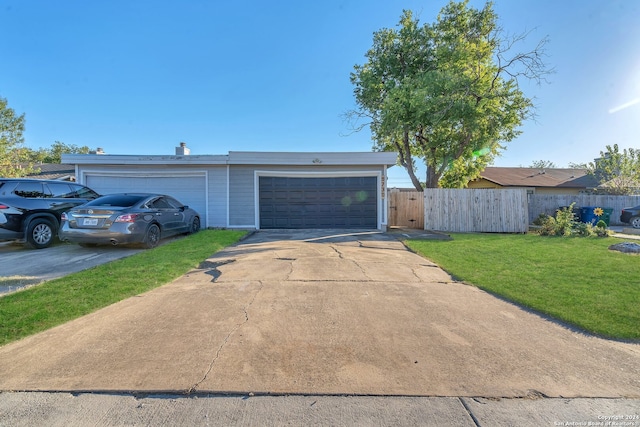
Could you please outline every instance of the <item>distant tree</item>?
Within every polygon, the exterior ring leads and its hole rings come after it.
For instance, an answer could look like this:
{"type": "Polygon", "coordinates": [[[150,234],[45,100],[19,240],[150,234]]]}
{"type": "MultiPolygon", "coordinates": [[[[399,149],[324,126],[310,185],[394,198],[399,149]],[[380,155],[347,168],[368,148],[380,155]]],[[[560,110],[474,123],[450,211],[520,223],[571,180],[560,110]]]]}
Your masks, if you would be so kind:
{"type": "Polygon", "coordinates": [[[640,149],[624,149],[620,151],[618,145],[614,144],[613,146],[606,145],[606,152],[601,151],[599,158],[588,164],[588,173],[595,177],[599,181],[600,185],[597,191],[609,194],[624,195],[640,193],[640,149]]]}
{"type": "Polygon", "coordinates": [[[50,148],[45,148],[41,147],[37,150],[30,150],[29,155],[29,160],[33,163],[61,163],[61,158],[62,154],[87,154],[92,150],[87,146],[83,146],[81,147],[74,144],[69,145],[59,141],[55,141],[50,148]]]}
{"type": "Polygon", "coordinates": [[[23,146],[24,142],[23,135],[25,124],[24,114],[18,116],[13,109],[9,107],[6,98],[0,98],[0,176],[9,177],[14,177],[23,176],[31,172],[31,169],[23,166],[27,154],[26,150],[23,146]]]}
{"type": "Polygon", "coordinates": [[[540,169],[544,169],[557,168],[557,166],[552,161],[544,160],[536,160],[538,161],[533,161],[530,167],[531,168],[540,169]]]}
{"type": "Polygon", "coordinates": [[[576,163],[570,162],[568,165],[569,168],[574,169],[588,169],[589,167],[587,163],[576,163]]]}
{"type": "Polygon", "coordinates": [[[542,61],[546,39],[542,40],[530,51],[513,53],[514,46],[524,41],[526,34],[508,38],[500,28],[492,4],[488,3],[480,10],[468,7],[468,1],[451,1],[439,14],[435,23],[421,25],[410,11],[404,11],[397,29],[383,29],[374,33],[372,48],[366,54],[367,62],[363,65],[356,65],[351,77],[358,109],[347,113],[357,131],[370,126],[375,151],[399,151],[398,163],[405,167],[416,190],[423,190],[416,173],[416,162],[421,159],[427,167],[426,187],[464,187],[470,179],[475,178],[503,149],[503,143],[511,141],[521,132],[516,129],[532,114],[533,103],[519,88],[518,78],[541,80],[548,73],[542,61]]]}

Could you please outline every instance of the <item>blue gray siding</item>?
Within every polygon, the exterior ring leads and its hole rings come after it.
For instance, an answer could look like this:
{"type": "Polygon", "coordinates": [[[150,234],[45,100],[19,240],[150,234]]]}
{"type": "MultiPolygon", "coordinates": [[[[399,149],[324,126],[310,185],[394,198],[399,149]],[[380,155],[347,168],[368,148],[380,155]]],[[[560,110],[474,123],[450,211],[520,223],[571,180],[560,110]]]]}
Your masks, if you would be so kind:
{"type": "MultiPolygon", "coordinates": [[[[340,175],[342,173],[365,172],[379,173],[384,176],[384,167],[375,167],[370,165],[360,166],[296,166],[274,165],[259,165],[241,166],[231,165],[229,172],[229,227],[257,227],[256,220],[256,202],[255,171],[280,174],[295,173],[328,174],[340,175]]],[[[382,205],[382,222],[386,224],[386,204],[382,205]]]]}

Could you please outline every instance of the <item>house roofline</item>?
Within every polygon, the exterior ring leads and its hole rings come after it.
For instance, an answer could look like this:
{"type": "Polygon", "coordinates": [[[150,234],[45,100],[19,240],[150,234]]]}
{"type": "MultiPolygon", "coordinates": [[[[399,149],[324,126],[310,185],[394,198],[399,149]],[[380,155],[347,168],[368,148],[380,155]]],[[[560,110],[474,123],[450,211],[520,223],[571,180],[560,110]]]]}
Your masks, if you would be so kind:
{"type": "Polygon", "coordinates": [[[62,164],[138,165],[180,164],[187,165],[299,165],[382,165],[391,166],[396,165],[397,153],[393,152],[269,152],[247,151],[231,151],[226,155],[120,155],[98,154],[62,154],[62,164]]]}

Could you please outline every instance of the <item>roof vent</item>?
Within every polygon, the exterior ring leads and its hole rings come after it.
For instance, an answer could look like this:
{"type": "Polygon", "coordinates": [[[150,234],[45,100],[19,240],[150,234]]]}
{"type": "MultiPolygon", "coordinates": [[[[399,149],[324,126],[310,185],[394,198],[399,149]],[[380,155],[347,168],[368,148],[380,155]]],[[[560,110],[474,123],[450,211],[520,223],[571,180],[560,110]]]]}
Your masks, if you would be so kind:
{"type": "Polygon", "coordinates": [[[180,142],[180,144],[177,148],[176,146],[175,153],[177,155],[181,155],[185,156],[190,154],[190,149],[188,148],[187,147],[185,142],[180,142]]]}

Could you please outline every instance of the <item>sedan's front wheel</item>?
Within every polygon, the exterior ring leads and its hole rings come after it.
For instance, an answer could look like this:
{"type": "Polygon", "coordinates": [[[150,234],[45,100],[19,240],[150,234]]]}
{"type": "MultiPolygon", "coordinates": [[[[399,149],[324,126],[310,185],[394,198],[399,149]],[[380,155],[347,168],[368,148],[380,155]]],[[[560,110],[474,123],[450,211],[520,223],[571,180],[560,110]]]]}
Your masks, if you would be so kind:
{"type": "Polygon", "coordinates": [[[200,220],[197,216],[193,218],[190,228],[189,233],[190,234],[197,233],[200,229],[201,225],[200,224],[200,220]]]}
{"type": "Polygon", "coordinates": [[[143,242],[143,246],[149,249],[156,247],[159,243],[160,239],[160,228],[155,224],[151,224],[147,230],[144,241],[143,242]]]}

